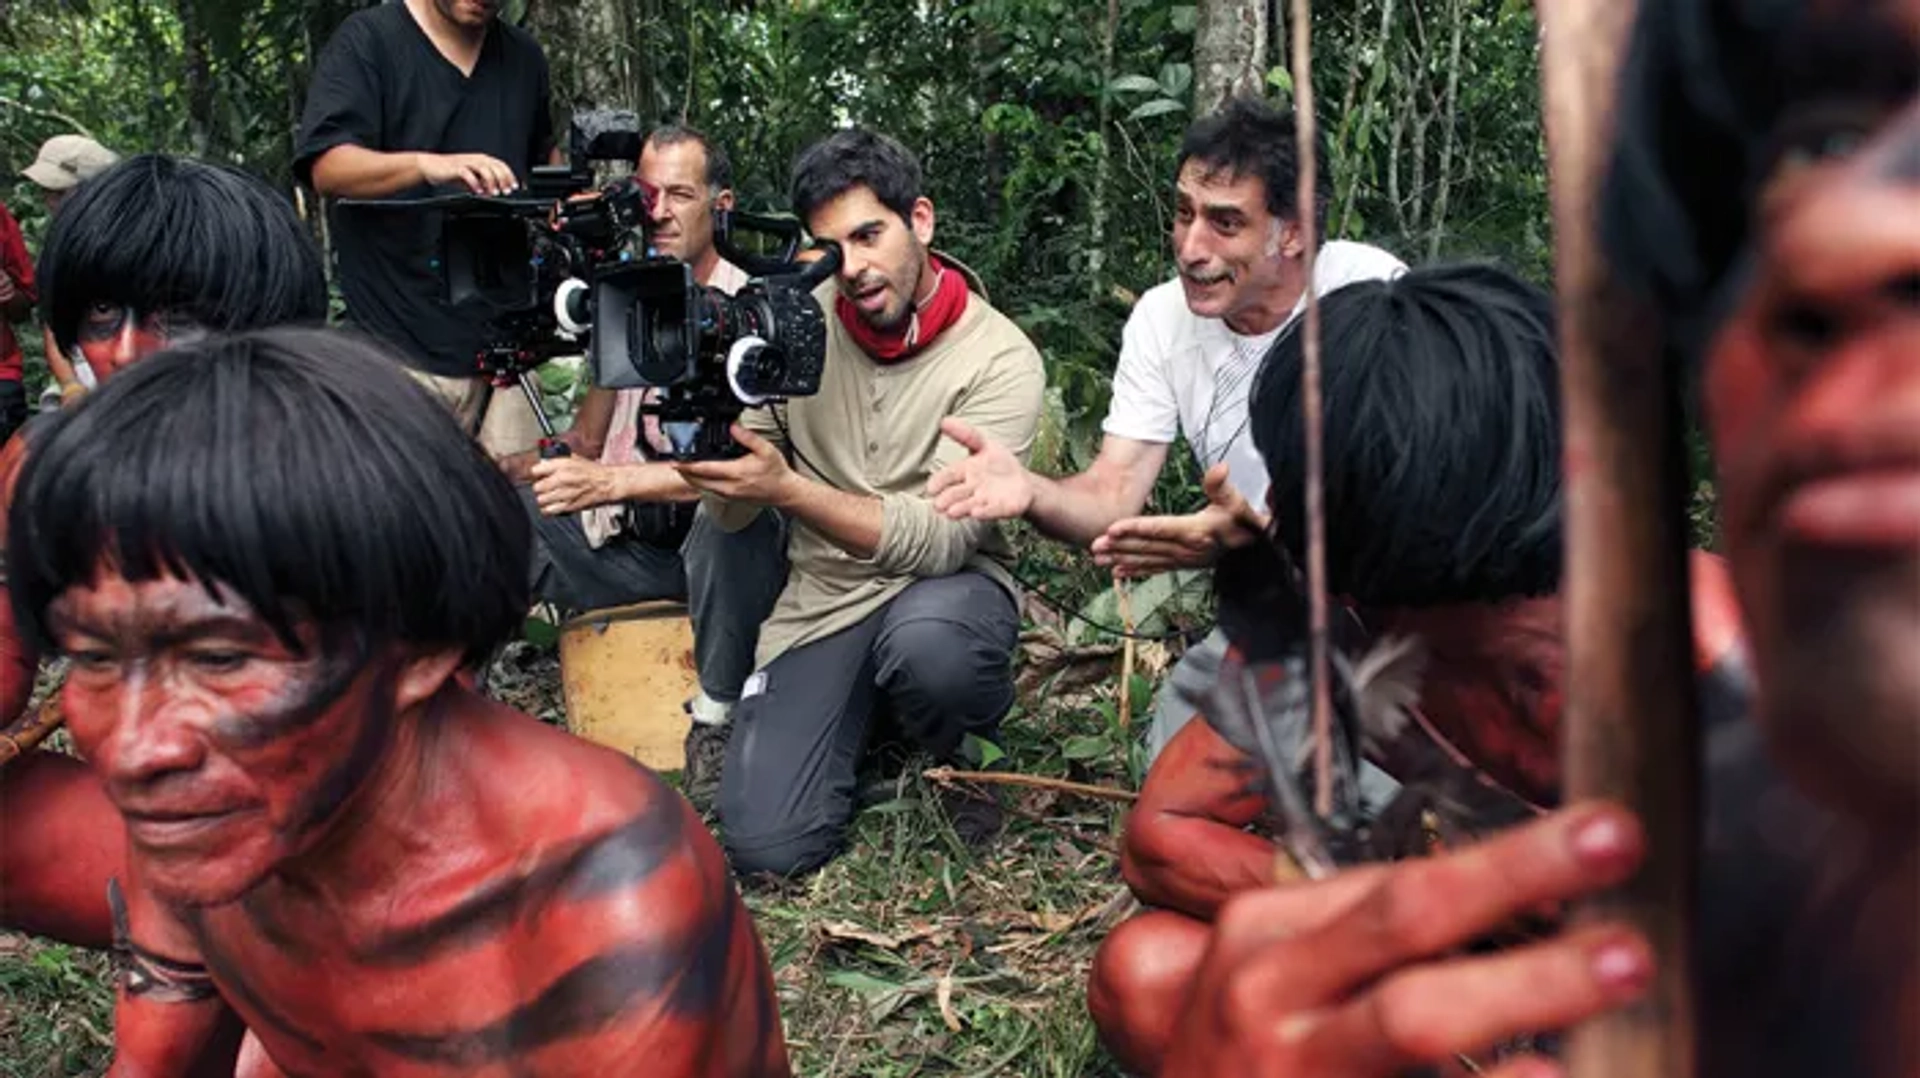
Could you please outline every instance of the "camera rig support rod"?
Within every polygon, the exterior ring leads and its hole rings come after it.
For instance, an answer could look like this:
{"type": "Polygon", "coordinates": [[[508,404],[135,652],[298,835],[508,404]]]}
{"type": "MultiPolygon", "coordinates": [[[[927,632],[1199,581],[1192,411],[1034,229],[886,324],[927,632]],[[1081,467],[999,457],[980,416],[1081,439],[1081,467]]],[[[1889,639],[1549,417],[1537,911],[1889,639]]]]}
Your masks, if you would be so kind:
{"type": "Polygon", "coordinates": [[[542,432],[538,445],[539,455],[543,460],[571,456],[570,447],[558,438],[556,430],[544,410],[531,370],[523,369],[514,377],[525,396],[542,432]]]}

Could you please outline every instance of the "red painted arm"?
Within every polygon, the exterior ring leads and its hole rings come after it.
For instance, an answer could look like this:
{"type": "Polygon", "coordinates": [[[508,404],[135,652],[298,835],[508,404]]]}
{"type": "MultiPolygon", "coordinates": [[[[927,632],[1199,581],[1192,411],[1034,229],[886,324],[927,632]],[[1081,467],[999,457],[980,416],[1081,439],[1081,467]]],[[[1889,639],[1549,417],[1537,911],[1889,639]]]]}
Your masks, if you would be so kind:
{"type": "Polygon", "coordinates": [[[1127,820],[1121,858],[1123,875],[1142,902],[1210,921],[1229,895],[1274,883],[1275,844],[1244,829],[1265,811],[1265,797],[1253,786],[1256,774],[1244,766],[1249,759],[1222,739],[1204,719],[1195,718],[1177,734],[1151,768],[1138,803],[1127,820]]]}
{"type": "Polygon", "coordinates": [[[23,712],[32,694],[39,656],[37,650],[15,624],[12,606],[3,592],[6,585],[4,554],[7,529],[7,516],[11,506],[14,489],[26,456],[26,439],[17,433],[0,450],[0,726],[10,723],[23,712]]]}

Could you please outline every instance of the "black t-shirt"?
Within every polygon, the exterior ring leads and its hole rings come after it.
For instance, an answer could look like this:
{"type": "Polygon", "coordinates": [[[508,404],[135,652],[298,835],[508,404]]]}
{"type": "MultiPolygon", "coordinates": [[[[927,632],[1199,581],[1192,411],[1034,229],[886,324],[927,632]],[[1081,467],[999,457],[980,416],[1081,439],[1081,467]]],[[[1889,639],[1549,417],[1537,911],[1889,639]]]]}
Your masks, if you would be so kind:
{"type": "MultiPolygon", "coordinates": [[[[440,54],[402,2],[359,11],[343,23],[318,59],[306,104],[295,167],[301,179],[310,183],[313,164],[324,152],[346,143],[381,152],[479,153],[494,157],[513,168],[524,186],[534,165],[545,163],[553,144],[548,67],[539,45],[526,32],[497,19],[491,26],[471,76],[463,74],[440,54]]],[[[332,234],[349,320],[399,348],[415,367],[444,376],[472,375],[481,325],[449,308],[439,260],[442,214],[432,211],[333,206],[332,234]]],[[[391,196],[402,200],[463,191],[461,185],[420,186],[391,196]]]]}

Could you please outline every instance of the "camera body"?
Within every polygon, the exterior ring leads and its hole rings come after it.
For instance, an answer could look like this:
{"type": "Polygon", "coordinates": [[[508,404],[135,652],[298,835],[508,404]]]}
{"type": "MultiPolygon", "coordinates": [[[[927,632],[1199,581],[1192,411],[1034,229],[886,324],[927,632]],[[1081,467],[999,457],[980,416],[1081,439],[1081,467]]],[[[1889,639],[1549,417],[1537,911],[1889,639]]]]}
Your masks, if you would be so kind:
{"type": "Polygon", "coordinates": [[[659,192],[631,175],[594,190],[593,161],[637,162],[644,139],[632,113],[603,111],[577,113],[570,129],[570,165],[535,168],[526,197],[496,198],[469,195],[433,200],[445,214],[439,257],[448,303],[487,328],[475,360],[478,372],[502,384],[557,356],[577,352],[584,338],[593,382],[605,388],[653,390],[642,408],[659,419],[673,460],[701,460],[740,455],[728,429],[746,407],[817,393],[825,360],[826,318],[811,291],[839,269],[839,248],[827,243],[812,263],[798,262],[801,228],[794,220],[716,210],[714,240],[722,255],[752,276],[735,296],[696,283],[686,263],[651,255],[652,213],[659,192]],[[736,231],[773,238],[781,249],[773,258],[754,254],[735,244],[736,231]]]}
{"type": "Polygon", "coordinates": [[[816,281],[803,274],[755,278],[734,295],[695,283],[689,266],[674,260],[651,260],[604,269],[595,276],[591,300],[595,315],[590,360],[596,385],[657,390],[643,407],[658,418],[674,459],[708,459],[739,454],[728,428],[746,407],[818,393],[824,367],[826,332],[825,315],[811,293],[816,281]]]}

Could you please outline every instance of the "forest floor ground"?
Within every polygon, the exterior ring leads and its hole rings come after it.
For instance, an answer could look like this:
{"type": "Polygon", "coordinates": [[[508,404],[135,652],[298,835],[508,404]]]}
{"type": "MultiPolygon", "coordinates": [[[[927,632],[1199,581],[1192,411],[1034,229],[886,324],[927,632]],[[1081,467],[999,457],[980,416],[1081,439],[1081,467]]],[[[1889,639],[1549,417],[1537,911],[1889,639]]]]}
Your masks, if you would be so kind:
{"type": "MultiPolygon", "coordinates": [[[[1085,1008],[1086,970],[1098,940],[1133,907],[1118,873],[1116,848],[1126,804],[1047,789],[1002,789],[1008,828],[994,844],[975,852],[960,844],[939,807],[935,786],[914,760],[860,812],[848,852],[818,874],[774,887],[749,887],[745,894],[772,960],[794,1072],[807,1078],[1012,1075],[1051,1078],[1118,1075],[1099,1046],[1085,1008]]],[[[1020,701],[1004,728],[1004,748],[1017,772],[1126,789],[1134,788],[1141,760],[1116,712],[1117,648],[1061,649],[1030,641],[1024,648],[1020,701]]],[[[111,1055],[112,997],[105,955],[0,933],[0,1077],[15,1078],[102,1074],[111,1055]]],[[[523,643],[511,645],[489,680],[492,693],[547,721],[564,722],[556,651],[523,643]]],[[[1150,644],[1136,691],[1165,663],[1165,654],[1150,644]]],[[[1132,710],[1144,724],[1146,696],[1138,690],[1132,710]]]]}

